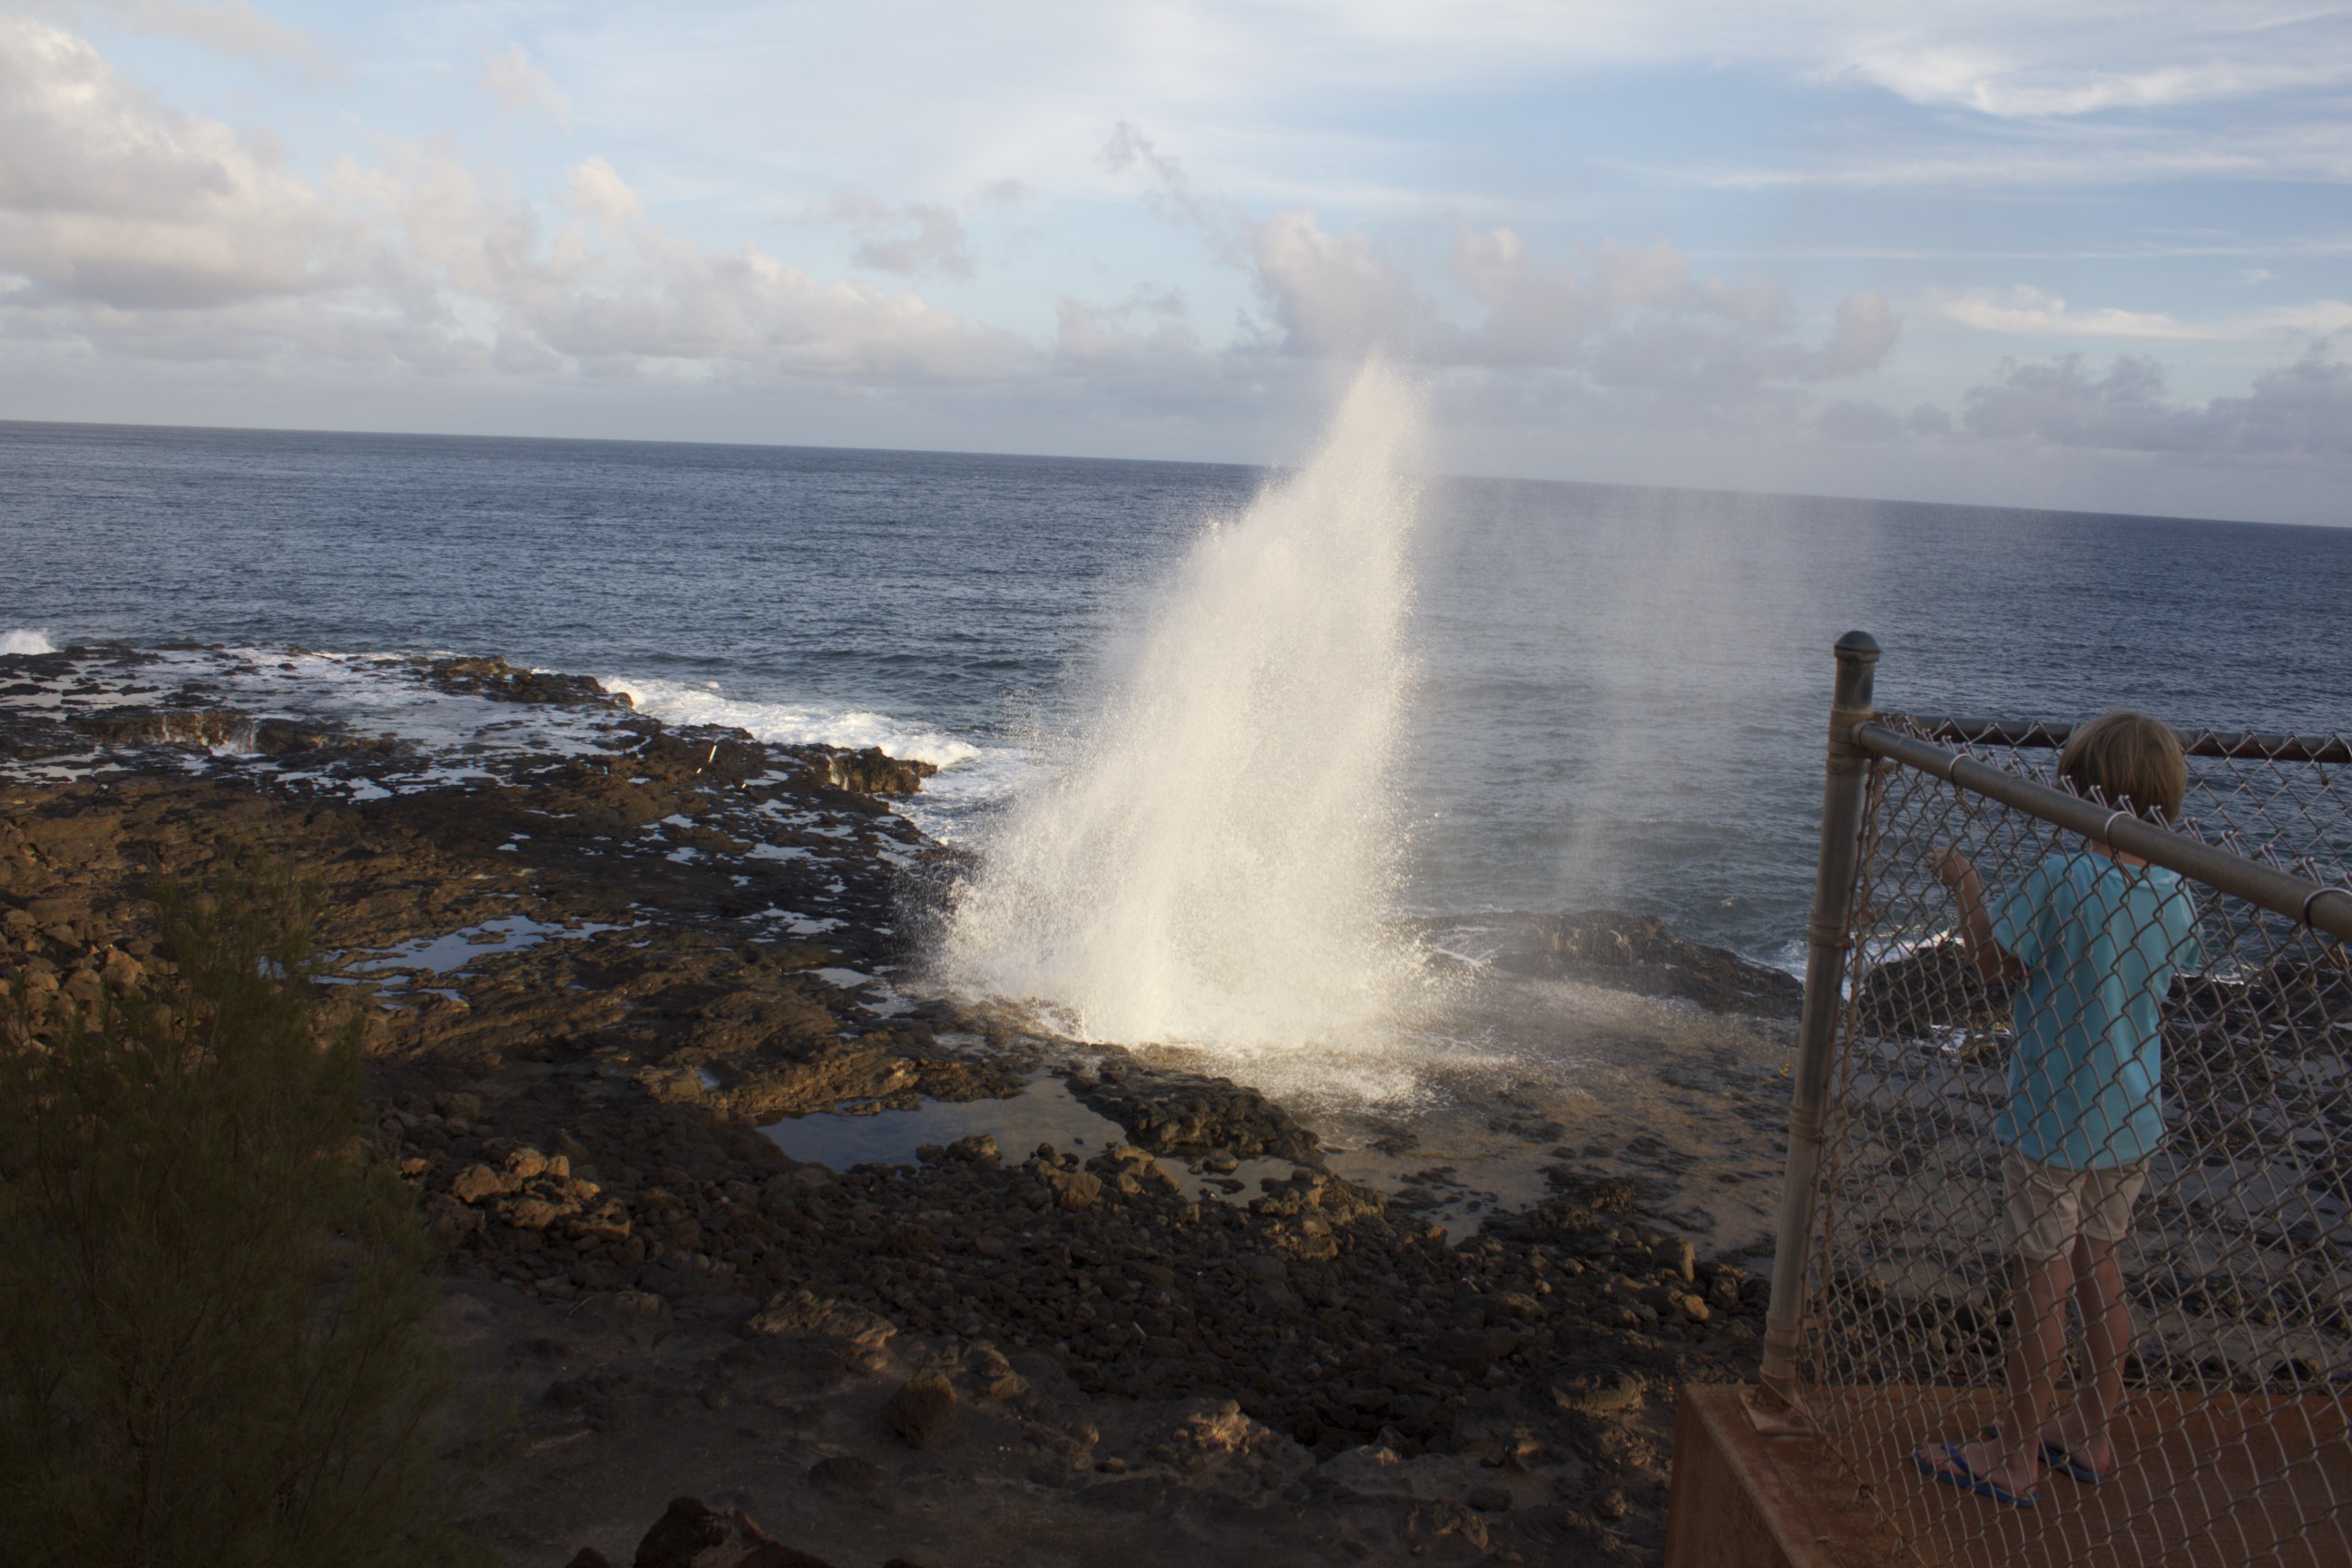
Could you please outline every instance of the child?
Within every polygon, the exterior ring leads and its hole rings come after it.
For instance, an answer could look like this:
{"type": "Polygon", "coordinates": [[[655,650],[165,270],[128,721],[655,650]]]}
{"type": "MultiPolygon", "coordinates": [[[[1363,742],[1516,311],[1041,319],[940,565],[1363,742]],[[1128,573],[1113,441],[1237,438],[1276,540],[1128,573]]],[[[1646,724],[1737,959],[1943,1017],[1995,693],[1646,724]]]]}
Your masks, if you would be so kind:
{"type": "MultiPolygon", "coordinates": [[[[2003,1236],[2013,1258],[2014,1292],[2004,1415],[1985,1441],[1925,1445],[1914,1460],[1927,1475],[2011,1506],[2033,1506],[2043,1462],[2087,1483],[2105,1479],[2116,1462],[2108,1426],[2119,1409],[2132,1326],[2116,1256],[2151,1156],[2162,1138],[2160,1008],[2176,973],[2200,961],[2195,905],[2179,876],[2095,843],[2048,857],[1989,915],[1976,868],[1954,849],[1940,851],[1937,872],[1958,898],[1963,941],[1987,982],[2022,978],[2014,1001],[2015,1046],[2008,1068],[2009,1101],[1993,1126],[2003,1153],[2003,1236]],[[2065,1350],[2064,1302],[2071,1289],[2083,1319],[2086,1373],[2067,1412],[2049,1418],[2065,1350]]],[[[2186,765],[2178,738],[2161,722],[2119,710],[2077,728],[2060,754],[2059,775],[2079,794],[2160,825],[2178,814],[2186,786],[2186,765]]]]}

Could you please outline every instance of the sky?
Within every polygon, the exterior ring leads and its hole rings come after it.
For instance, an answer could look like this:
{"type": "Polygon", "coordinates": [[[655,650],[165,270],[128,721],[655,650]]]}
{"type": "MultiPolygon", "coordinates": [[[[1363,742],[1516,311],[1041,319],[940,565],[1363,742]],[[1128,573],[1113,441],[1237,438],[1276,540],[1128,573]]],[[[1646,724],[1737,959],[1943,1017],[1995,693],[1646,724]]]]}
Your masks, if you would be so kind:
{"type": "Polygon", "coordinates": [[[374,4],[217,0],[0,0],[0,417],[827,445],[1259,462],[1298,459],[1353,367],[1378,353],[1427,383],[1437,467],[1456,472],[2319,523],[2352,523],[2352,6],[2259,3],[1885,5],[1833,0],[1095,0],[374,4]]]}

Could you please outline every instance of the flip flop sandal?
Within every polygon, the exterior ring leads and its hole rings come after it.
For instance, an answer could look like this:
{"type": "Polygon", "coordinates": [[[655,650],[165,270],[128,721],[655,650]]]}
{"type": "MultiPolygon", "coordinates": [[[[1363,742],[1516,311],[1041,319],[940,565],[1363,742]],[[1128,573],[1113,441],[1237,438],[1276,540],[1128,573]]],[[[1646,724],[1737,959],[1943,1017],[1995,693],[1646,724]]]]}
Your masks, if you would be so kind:
{"type": "Polygon", "coordinates": [[[2035,1496],[2016,1494],[1994,1481],[1973,1471],[1963,1458],[1961,1444],[1948,1443],[1940,1446],[1944,1464],[1932,1464],[1926,1453],[1914,1452],[1915,1464],[1922,1473],[1947,1484],[2008,1506],[2029,1509],[2037,1505],[2035,1496]]]}
{"type": "Polygon", "coordinates": [[[2057,1444],[2046,1441],[2041,1446],[2040,1458],[2044,1464],[2081,1483],[2094,1485],[2104,1483],[2112,1475],[2112,1468],[2102,1471],[2076,1459],[2068,1449],[2057,1444]]]}

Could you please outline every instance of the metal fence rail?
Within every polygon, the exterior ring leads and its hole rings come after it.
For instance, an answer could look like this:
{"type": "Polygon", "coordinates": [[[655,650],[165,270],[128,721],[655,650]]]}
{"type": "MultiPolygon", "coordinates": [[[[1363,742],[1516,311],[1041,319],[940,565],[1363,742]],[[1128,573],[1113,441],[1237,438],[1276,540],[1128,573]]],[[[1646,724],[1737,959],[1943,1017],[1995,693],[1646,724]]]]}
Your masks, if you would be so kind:
{"type": "MultiPolygon", "coordinates": [[[[1817,1436],[1920,1563],[2352,1564],[2352,750],[2342,738],[2185,733],[2190,788],[2170,831],[2055,786],[2061,726],[1870,714],[1874,644],[1854,633],[1840,642],[1822,858],[1761,1411],[1817,1436]],[[2007,1406],[2011,1356],[2032,1330],[2015,1220],[2004,1230],[2005,1155],[2042,1067],[2044,1034],[2020,1042],[2021,993],[2035,984],[2031,965],[1988,968],[1969,940],[1947,854],[1965,856],[1990,900],[2069,875],[2125,875],[2096,846],[2179,873],[2195,936],[2151,1009],[2161,1058],[2161,1126],[2116,1258],[2131,1319],[2112,1470],[2093,1484],[2048,1469],[2026,1508],[2009,1507],[1923,1475],[1915,1455],[1979,1436],[2007,1406]]],[[[2072,1389],[2095,1387],[2101,1358],[2087,1297],[2076,1301],[2053,1415],[2063,1418],[2072,1389]]],[[[2035,1017],[2103,1019],[2071,982],[2035,1017]]],[[[2136,932],[2118,928],[2100,994],[2112,1005],[2136,932]]]]}

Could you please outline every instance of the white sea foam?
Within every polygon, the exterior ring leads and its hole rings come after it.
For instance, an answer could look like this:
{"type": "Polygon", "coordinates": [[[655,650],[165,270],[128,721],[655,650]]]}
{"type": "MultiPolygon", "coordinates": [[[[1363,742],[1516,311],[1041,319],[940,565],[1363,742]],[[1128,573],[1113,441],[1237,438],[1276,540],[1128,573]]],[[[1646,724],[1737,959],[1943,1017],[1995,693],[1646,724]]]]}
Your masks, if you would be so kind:
{"type": "MultiPolygon", "coordinates": [[[[13,707],[83,711],[152,705],[166,692],[201,691],[208,703],[254,716],[335,721],[360,736],[392,735],[417,748],[385,775],[392,790],[446,784],[480,774],[485,763],[534,753],[604,755],[613,748],[620,713],[606,707],[496,701],[482,695],[442,690],[429,678],[433,654],[327,653],[278,647],[173,647],[129,658],[99,652],[79,658],[60,679],[5,700],[13,707]]],[[[963,820],[1003,795],[1020,769],[1021,752],[1003,748],[986,750],[939,732],[861,710],[728,700],[711,689],[616,679],[607,683],[652,716],[672,723],[730,725],[777,742],[820,741],[845,746],[879,745],[890,755],[932,762],[944,770],[900,808],[934,837],[954,837],[963,820]]],[[[316,778],[318,786],[370,798],[388,792],[383,781],[316,778]]],[[[49,647],[38,632],[8,632],[7,652],[36,652],[49,647]]],[[[250,741],[236,736],[211,749],[215,756],[250,758],[250,741]]],[[[60,777],[98,765],[96,748],[60,777]]],[[[205,759],[192,754],[186,765],[201,771],[205,759]]]]}
{"type": "Polygon", "coordinates": [[[929,763],[940,769],[918,794],[893,805],[929,836],[950,840],[963,837],[972,818],[1010,794],[1027,767],[1025,752],[1008,746],[983,747],[928,726],[907,722],[877,711],[729,696],[714,685],[610,675],[602,680],[606,689],[627,695],[638,710],[670,724],[730,726],[772,744],[824,744],[854,749],[877,747],[892,758],[929,763]]]}
{"type": "MultiPolygon", "coordinates": [[[[1386,1045],[1416,970],[1408,947],[1382,926],[1397,877],[1399,836],[1388,784],[1408,671],[1402,643],[1410,590],[1405,546],[1417,515],[1415,488],[1403,478],[1421,423],[1417,395],[1396,374],[1375,365],[1359,376],[1320,451],[1304,469],[1269,487],[1243,515],[1209,527],[1161,591],[1131,645],[1111,659],[1084,722],[1052,742],[983,841],[981,870],[957,890],[940,956],[944,979],[968,989],[1040,1003],[1084,1037],[1129,1043],[1183,1043],[1259,1053],[1259,1078],[1301,1047],[1386,1045]]],[[[1352,1051],[1351,1078],[1392,1076],[1352,1051]]]]}
{"type": "Polygon", "coordinates": [[[763,742],[781,744],[820,743],[852,749],[877,747],[892,758],[929,763],[944,770],[978,758],[980,747],[923,726],[906,724],[880,713],[854,709],[833,709],[793,702],[761,701],[726,696],[716,686],[614,676],[602,679],[606,689],[628,695],[637,710],[670,724],[738,727],[763,742]]]}
{"type": "Polygon", "coordinates": [[[43,629],[34,628],[15,628],[0,634],[0,655],[37,655],[52,653],[58,651],[43,629]]]}

